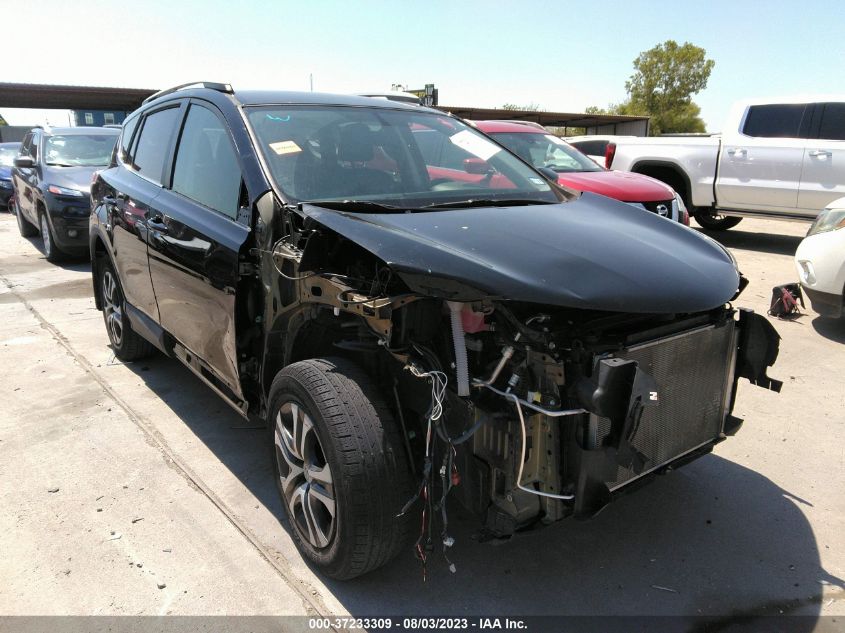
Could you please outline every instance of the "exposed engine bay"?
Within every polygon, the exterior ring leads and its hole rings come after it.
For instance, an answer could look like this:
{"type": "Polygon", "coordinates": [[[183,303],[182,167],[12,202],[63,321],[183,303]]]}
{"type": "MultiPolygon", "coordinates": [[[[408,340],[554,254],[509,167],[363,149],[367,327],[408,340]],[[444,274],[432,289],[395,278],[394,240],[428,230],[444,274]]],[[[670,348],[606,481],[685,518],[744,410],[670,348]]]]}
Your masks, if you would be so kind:
{"type": "Polygon", "coordinates": [[[607,311],[541,304],[478,293],[477,299],[463,284],[430,278],[427,295],[410,289],[409,277],[356,243],[325,227],[307,222],[305,226],[286,226],[288,234],[273,245],[272,260],[279,283],[272,293],[276,316],[275,332],[285,342],[284,363],[318,355],[349,355],[375,376],[401,430],[409,467],[418,486],[397,513],[420,513],[421,532],[415,548],[423,563],[434,549],[447,556],[453,541],[448,531],[447,497],[453,497],[479,518],[485,536],[506,537],[520,530],[570,517],[589,517],[634,484],[709,452],[715,444],[736,431],[743,421],[731,415],[739,376],[778,391],[781,385],[765,375],[777,354],[778,336],[764,318],[726,303],[704,311],[663,313],[607,311]]]}

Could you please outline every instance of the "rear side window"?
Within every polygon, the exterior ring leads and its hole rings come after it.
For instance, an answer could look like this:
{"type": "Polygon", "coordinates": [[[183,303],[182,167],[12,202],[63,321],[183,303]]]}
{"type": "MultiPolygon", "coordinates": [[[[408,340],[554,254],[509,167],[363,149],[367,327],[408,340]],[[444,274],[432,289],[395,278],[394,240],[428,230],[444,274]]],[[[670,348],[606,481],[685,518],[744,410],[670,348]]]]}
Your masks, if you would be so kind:
{"type": "Polygon", "coordinates": [[[237,217],[241,181],[242,177],[237,157],[225,126],[216,115],[205,107],[194,104],[190,107],[178,146],[173,174],[172,190],[185,196],[233,219],[237,217]]]}
{"type": "Polygon", "coordinates": [[[133,165],[135,169],[146,177],[156,182],[161,182],[162,172],[166,159],[173,130],[180,111],[179,106],[158,111],[146,116],[140,132],[140,136],[134,150],[133,165]]]}
{"type": "Polygon", "coordinates": [[[800,133],[802,121],[806,108],[806,104],[768,104],[750,107],[743,127],[743,134],[754,137],[773,138],[802,138],[800,133]]]}
{"type": "Polygon", "coordinates": [[[845,140],[845,103],[826,103],[823,110],[820,127],[818,135],[819,139],[836,140],[845,140]]]}

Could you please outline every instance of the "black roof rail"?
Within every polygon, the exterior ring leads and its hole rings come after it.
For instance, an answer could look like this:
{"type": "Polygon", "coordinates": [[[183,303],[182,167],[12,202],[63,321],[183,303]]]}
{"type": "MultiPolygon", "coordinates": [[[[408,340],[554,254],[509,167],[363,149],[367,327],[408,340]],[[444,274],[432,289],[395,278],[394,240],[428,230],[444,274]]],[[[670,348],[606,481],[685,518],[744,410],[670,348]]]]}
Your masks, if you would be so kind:
{"type": "Polygon", "coordinates": [[[190,82],[156,92],[145,99],[142,103],[145,104],[160,97],[185,89],[192,88],[203,88],[215,90],[221,92],[232,94],[234,92],[232,86],[228,84],[213,82],[207,82],[202,81],[198,82],[190,82]]]}

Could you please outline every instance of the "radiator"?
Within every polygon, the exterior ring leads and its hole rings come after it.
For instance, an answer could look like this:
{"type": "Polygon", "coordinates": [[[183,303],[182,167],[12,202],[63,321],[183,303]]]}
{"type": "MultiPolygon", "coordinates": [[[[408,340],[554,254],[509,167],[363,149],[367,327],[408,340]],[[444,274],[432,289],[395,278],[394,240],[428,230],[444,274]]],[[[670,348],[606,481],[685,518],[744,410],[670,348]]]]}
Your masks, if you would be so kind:
{"type": "MultiPolygon", "coordinates": [[[[735,322],[729,321],[720,327],[708,326],[640,344],[610,356],[637,361],[641,369],[651,375],[658,384],[659,404],[645,408],[632,444],[647,458],[645,470],[638,474],[626,468],[618,467],[615,479],[605,482],[612,491],[716,439],[721,433],[733,383],[733,374],[736,355],[735,322]]],[[[610,419],[590,415],[590,428],[595,435],[593,439],[600,444],[610,431],[610,419]]]]}

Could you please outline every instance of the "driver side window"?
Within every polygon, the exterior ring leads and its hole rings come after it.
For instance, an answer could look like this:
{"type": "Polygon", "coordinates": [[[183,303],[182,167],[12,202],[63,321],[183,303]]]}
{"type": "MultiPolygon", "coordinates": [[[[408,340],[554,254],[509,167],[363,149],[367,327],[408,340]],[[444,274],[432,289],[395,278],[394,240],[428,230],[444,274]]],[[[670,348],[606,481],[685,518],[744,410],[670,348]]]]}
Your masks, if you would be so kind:
{"type": "Polygon", "coordinates": [[[178,146],[173,174],[172,190],[233,219],[237,217],[242,176],[240,166],[226,128],[216,115],[203,106],[191,104],[178,146]]]}

